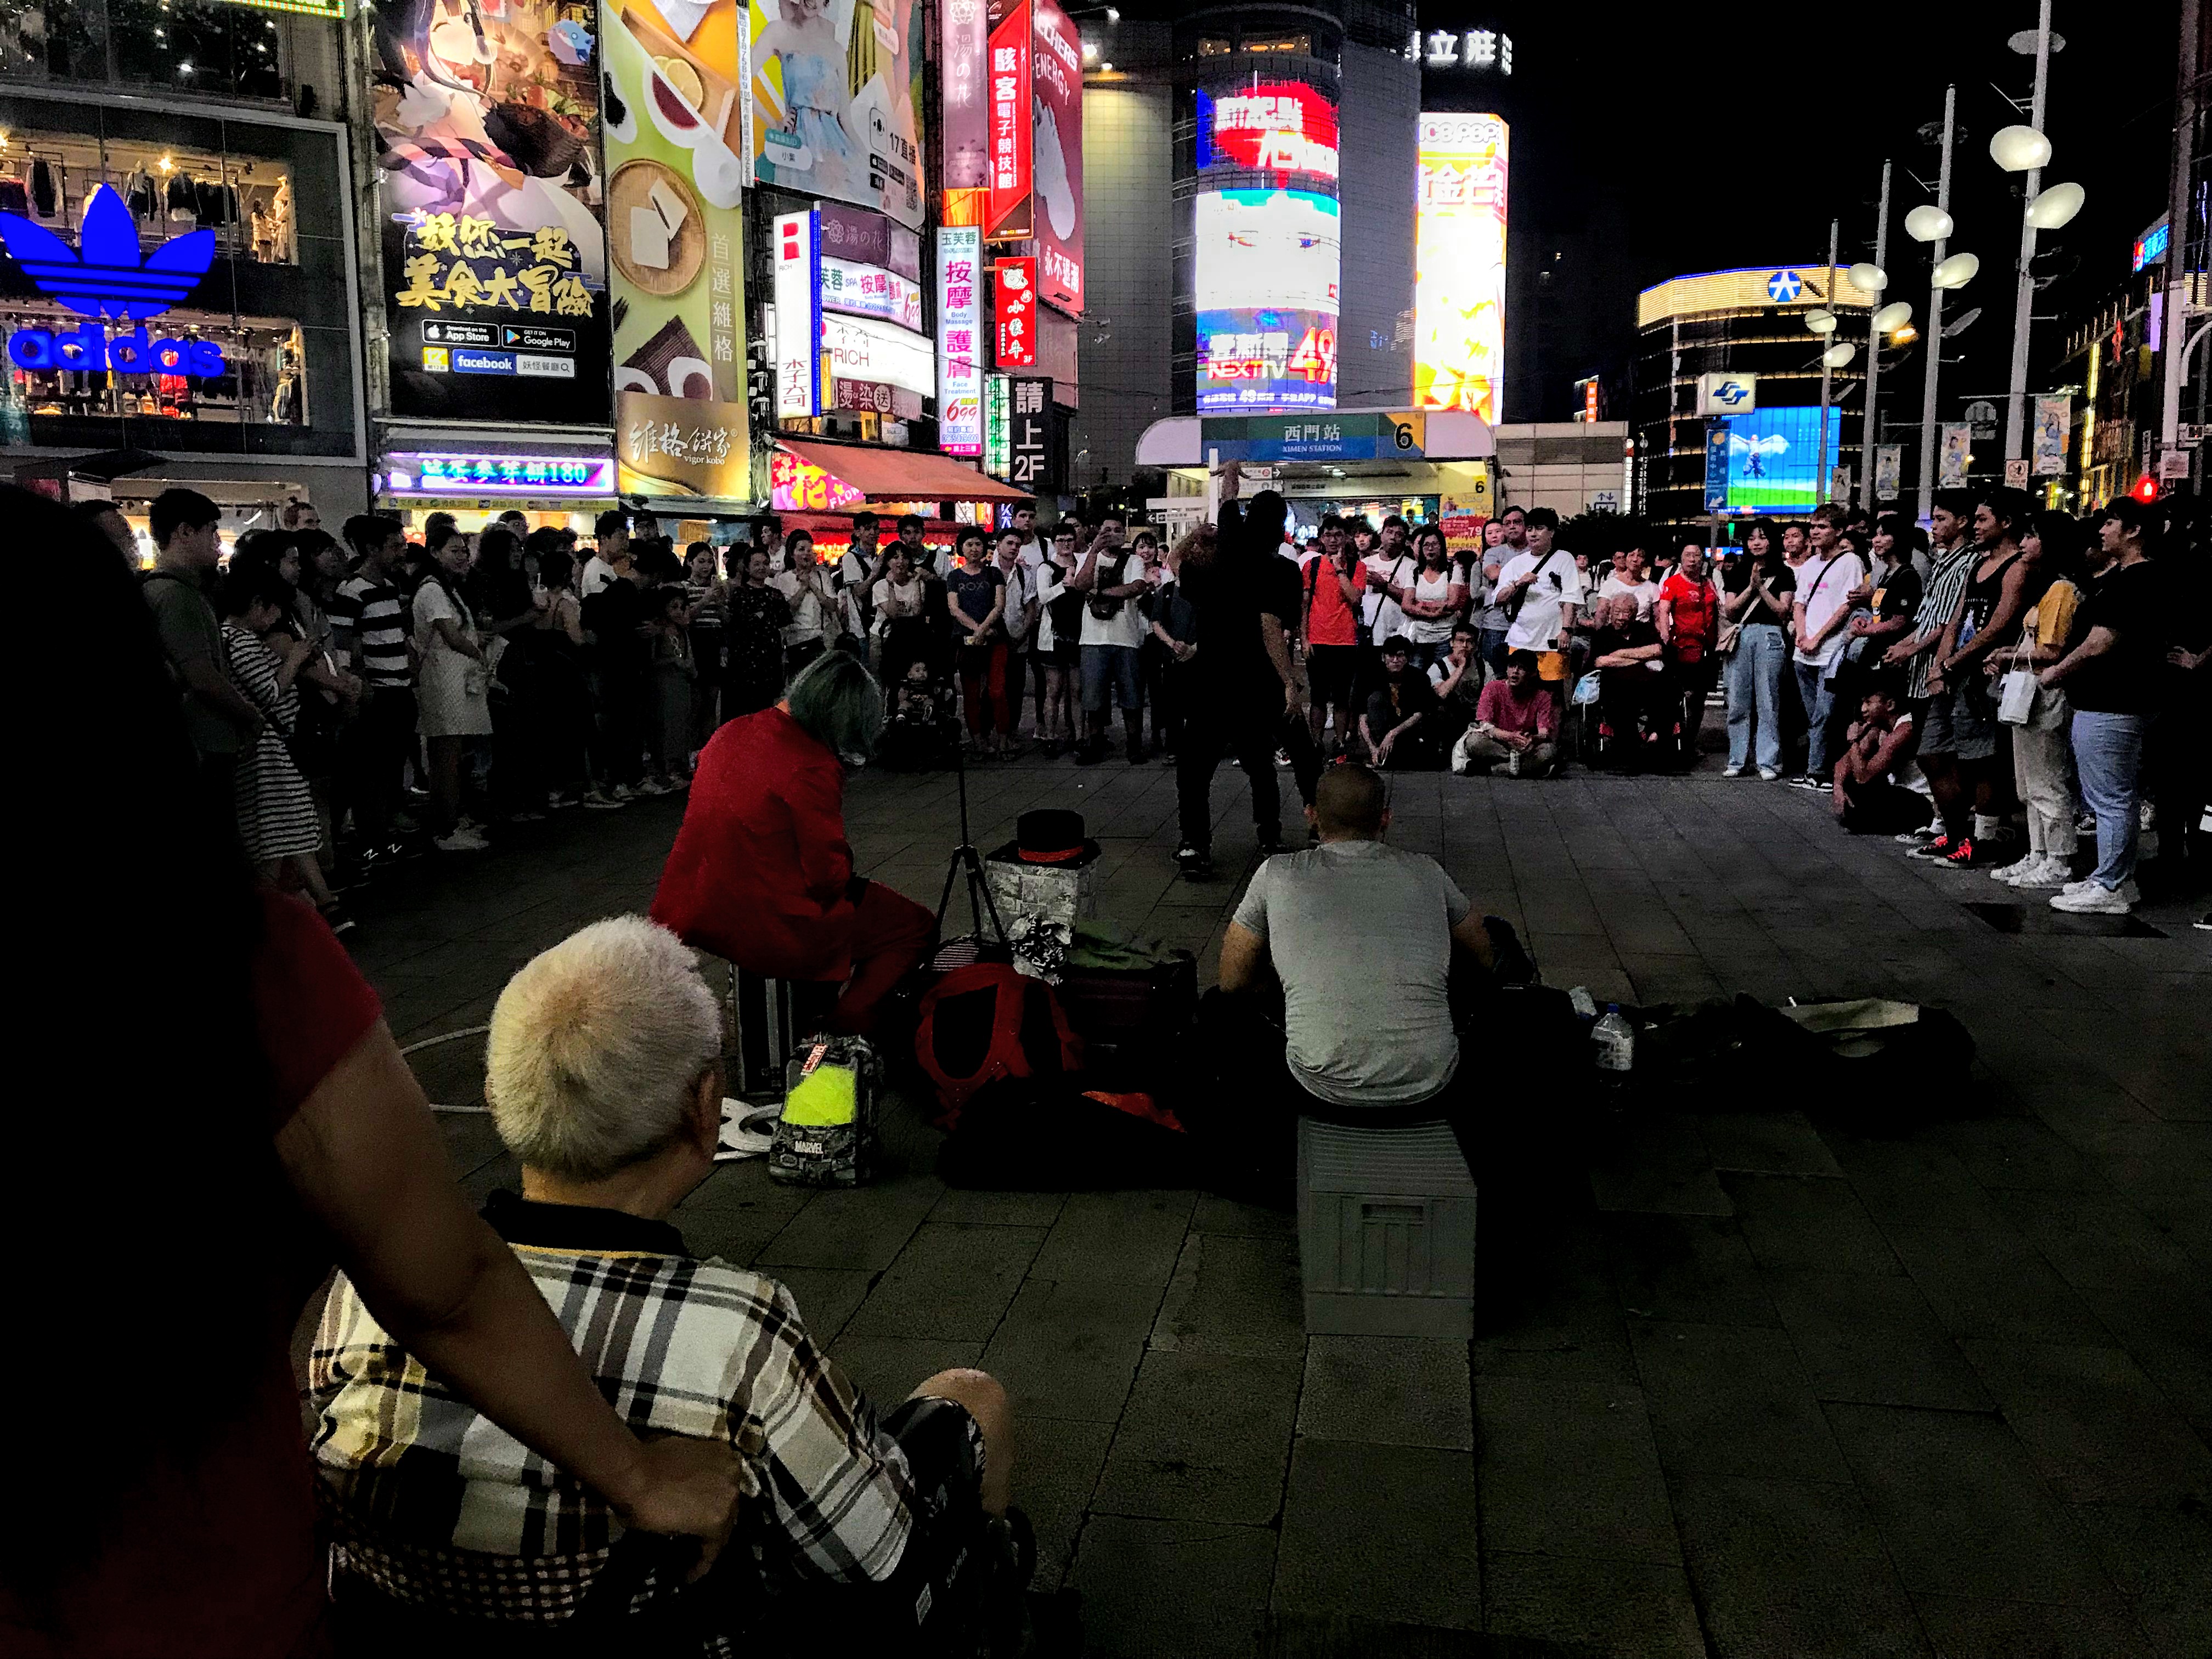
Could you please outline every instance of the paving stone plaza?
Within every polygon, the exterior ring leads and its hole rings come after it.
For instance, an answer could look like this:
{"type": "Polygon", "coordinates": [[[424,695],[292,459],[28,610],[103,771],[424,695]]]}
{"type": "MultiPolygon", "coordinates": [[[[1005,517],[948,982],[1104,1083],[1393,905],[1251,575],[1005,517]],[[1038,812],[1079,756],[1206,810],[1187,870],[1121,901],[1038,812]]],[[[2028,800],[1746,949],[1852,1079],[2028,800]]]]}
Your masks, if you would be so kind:
{"type": "MultiPolygon", "coordinates": [[[[1586,985],[1600,1002],[1886,996],[1946,1006],[1978,1041],[1975,1098],[1930,1103],[1889,1138],[1848,1133],[1793,1110],[1790,1084],[1647,1120],[1547,1182],[1516,1237],[1482,1237],[1474,1343],[1306,1336],[1292,1218],[1191,1191],[1012,1194],[950,1190],[932,1173],[937,1135],[911,1101],[889,1109],[890,1173],[867,1188],[818,1194],[772,1185],[758,1163],[725,1164],[677,1213],[690,1245],[782,1279],[831,1355],[886,1402],[939,1367],[981,1364],[1007,1383],[1021,1419],[1015,1488],[1041,1539],[1040,1584],[1080,1590],[1089,1653],[1103,1656],[1938,1656],[1949,1659],[2205,1659],[2212,1643],[2212,945],[2179,905],[2054,930],[2039,900],[1835,831],[1821,797],[1711,777],[1497,781],[1423,775],[1395,779],[1391,842],[1437,856],[1480,908],[1515,923],[1553,986],[1586,985]]],[[[487,854],[417,864],[363,900],[356,952],[434,1103],[481,1107],[481,1037],[435,1038],[482,1025],[509,973],[588,920],[647,907],[681,812],[674,799],[522,829],[487,854]]],[[[1216,787],[1218,878],[1200,884],[1176,877],[1172,770],[1012,763],[970,775],[976,842],[988,849],[1031,806],[1076,806],[1103,847],[1102,915],[1199,954],[1204,981],[1253,855],[1243,782],[1226,768],[1216,787]]],[[[848,791],[847,817],[860,871],[933,904],[957,830],[952,779],[862,774],[848,791]]],[[[442,1114],[456,1169],[476,1196],[517,1179],[487,1115],[442,1114]]]]}

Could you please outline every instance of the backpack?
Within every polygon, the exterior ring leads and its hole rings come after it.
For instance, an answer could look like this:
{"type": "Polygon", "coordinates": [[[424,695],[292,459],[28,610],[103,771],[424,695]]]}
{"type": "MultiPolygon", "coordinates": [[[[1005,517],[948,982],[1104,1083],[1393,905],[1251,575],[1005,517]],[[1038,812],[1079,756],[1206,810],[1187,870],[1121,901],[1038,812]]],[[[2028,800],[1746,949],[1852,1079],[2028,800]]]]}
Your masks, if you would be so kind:
{"type": "Polygon", "coordinates": [[[1076,1071],[1082,1066],[1083,1048],[1051,986],[1003,963],[980,962],[948,972],[921,1000],[915,1039],[916,1061],[936,1089],[943,1110],[937,1121],[946,1131],[957,1127],[962,1109],[978,1090],[1001,1079],[1048,1078],[1076,1071]]]}
{"type": "Polygon", "coordinates": [[[878,1056],[864,1037],[820,1036],[814,1037],[788,1062],[787,1098],[774,1130],[767,1163],[769,1178],[787,1184],[823,1187],[853,1187],[866,1183],[874,1174],[879,1151],[878,1117],[883,1071],[878,1056]]]}

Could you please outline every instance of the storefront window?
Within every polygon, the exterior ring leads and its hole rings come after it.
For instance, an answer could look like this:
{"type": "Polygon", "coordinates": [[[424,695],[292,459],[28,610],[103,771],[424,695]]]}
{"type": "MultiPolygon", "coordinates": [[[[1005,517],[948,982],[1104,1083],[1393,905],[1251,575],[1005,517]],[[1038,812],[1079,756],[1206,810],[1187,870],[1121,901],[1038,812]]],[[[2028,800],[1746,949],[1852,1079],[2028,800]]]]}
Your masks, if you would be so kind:
{"type": "Polygon", "coordinates": [[[334,130],[7,94],[0,96],[0,326],[7,380],[0,388],[0,444],[307,455],[354,454],[356,391],[339,154],[334,130]]]}
{"type": "Polygon", "coordinates": [[[23,80],[161,87],[206,96],[282,100],[289,96],[281,61],[283,45],[279,20],[267,10],[222,0],[44,0],[43,3],[0,0],[0,74],[23,80]]]}

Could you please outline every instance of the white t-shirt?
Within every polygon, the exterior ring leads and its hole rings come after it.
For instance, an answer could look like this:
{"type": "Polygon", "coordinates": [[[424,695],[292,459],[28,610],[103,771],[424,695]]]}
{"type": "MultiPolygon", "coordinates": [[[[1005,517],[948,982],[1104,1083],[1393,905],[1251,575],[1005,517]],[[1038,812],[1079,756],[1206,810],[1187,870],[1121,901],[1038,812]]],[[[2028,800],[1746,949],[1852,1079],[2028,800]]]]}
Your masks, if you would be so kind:
{"type": "Polygon", "coordinates": [[[797,571],[787,570],[772,574],[769,583],[784,594],[793,620],[783,629],[783,640],[787,647],[800,646],[823,639],[830,623],[830,609],[811,586],[802,587],[797,571]]]}
{"type": "Polygon", "coordinates": [[[1056,648],[1057,640],[1051,617],[1051,603],[1065,591],[1066,585],[1061,567],[1055,562],[1048,558],[1042,563],[1036,578],[1038,603],[1036,647],[1039,652],[1051,652],[1056,648]]]}
{"type": "MultiPolygon", "coordinates": [[[[1815,553],[1796,569],[1796,602],[1805,608],[1805,632],[1816,633],[1832,617],[1848,606],[1850,592],[1867,578],[1865,566],[1856,553],[1844,550],[1825,562],[1815,553]]],[[[1833,663],[1849,641],[1848,630],[1838,627],[1812,654],[1793,650],[1793,662],[1825,668],[1833,663]]]]}
{"type": "MultiPolygon", "coordinates": [[[[1137,648],[1142,638],[1144,621],[1136,594],[1125,599],[1115,617],[1103,620],[1090,612],[1087,595],[1079,641],[1082,646],[1115,646],[1137,648]]],[[[1119,554],[1103,553],[1096,560],[1092,595],[1106,588],[1142,581],[1144,567],[1141,556],[1123,549],[1119,554]]]]}
{"type": "Polygon", "coordinates": [[[1627,594],[1635,599],[1638,621],[1650,621],[1659,594],[1659,585],[1648,580],[1632,584],[1617,574],[1608,574],[1598,589],[1596,599],[1600,600],[1618,594],[1627,594]]]}
{"type": "MultiPolygon", "coordinates": [[[[1390,637],[1412,636],[1412,624],[1399,605],[1386,590],[1369,588],[1361,594],[1361,616],[1368,629],[1370,641],[1377,646],[1390,637]]],[[[1378,552],[1364,560],[1370,571],[1382,572],[1387,579],[1402,588],[1411,579],[1416,565],[1410,554],[1402,555],[1393,563],[1386,564],[1378,552]]]]}
{"type": "Polygon", "coordinates": [[[585,562],[578,586],[579,598],[587,598],[596,594],[617,579],[613,568],[598,554],[594,553],[585,562]]]}
{"type": "Polygon", "coordinates": [[[1540,572],[1522,597],[1517,614],[1508,628],[1506,643],[1509,649],[1554,650],[1565,604],[1583,605],[1585,594],[1584,581],[1571,553],[1557,547],[1540,559],[1534,551],[1521,553],[1507,562],[1500,571],[1500,588],[1508,588],[1530,572],[1540,572]]]}
{"type": "Polygon", "coordinates": [[[904,585],[896,585],[887,577],[878,580],[873,585],[871,592],[876,616],[875,628],[879,636],[887,634],[891,622],[921,615],[927,598],[927,583],[921,576],[914,575],[904,585]],[[903,608],[896,617],[889,613],[889,606],[895,599],[903,608]]]}
{"type": "MultiPolygon", "coordinates": [[[[1410,584],[1413,597],[1426,603],[1445,603],[1457,580],[1456,572],[1449,566],[1443,572],[1431,574],[1414,570],[1408,578],[1401,578],[1394,568],[1388,578],[1401,589],[1410,584]]],[[[1402,631],[1416,644],[1435,644],[1448,641],[1457,618],[1449,615],[1439,617],[1407,617],[1402,631]]]]}

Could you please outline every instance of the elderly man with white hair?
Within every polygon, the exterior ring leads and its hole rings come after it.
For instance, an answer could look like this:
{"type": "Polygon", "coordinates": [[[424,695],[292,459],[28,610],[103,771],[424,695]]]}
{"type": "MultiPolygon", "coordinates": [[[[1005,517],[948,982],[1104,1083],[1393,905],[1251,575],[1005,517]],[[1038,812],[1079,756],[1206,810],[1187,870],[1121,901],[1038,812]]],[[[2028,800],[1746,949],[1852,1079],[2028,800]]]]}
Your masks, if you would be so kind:
{"type": "MultiPolygon", "coordinates": [[[[738,1547],[722,1559],[759,1563],[767,1583],[792,1593],[720,1597],[748,1619],[772,1603],[819,1634],[824,1619],[887,1622],[885,1635],[974,1608],[977,1586],[1005,1564],[1022,1576],[1034,1548],[1008,1510],[1012,1444],[1006,1392],[981,1370],[943,1371],[883,1415],[813,1344],[789,1291],[770,1279],[690,1253],[667,1217],[711,1170],[721,1127],[720,1014],[686,946],[641,916],[598,921],[532,960],[507,984],[491,1017],[485,1091],[498,1132],[522,1164],[522,1194],[495,1193],[483,1212],[531,1274],[617,1409],[638,1432],[726,1441],[743,1457],[749,1480],[738,1547]]],[[[342,1276],[331,1290],[310,1364],[315,1458],[335,1522],[337,1601],[356,1631],[398,1640],[544,1630],[576,1612],[622,1528],[602,1499],[514,1441],[400,1347],[342,1276]]]]}

